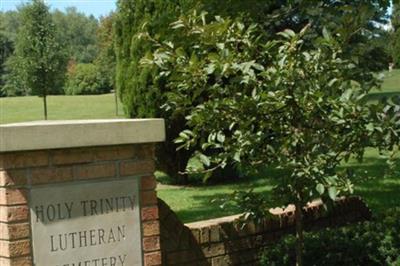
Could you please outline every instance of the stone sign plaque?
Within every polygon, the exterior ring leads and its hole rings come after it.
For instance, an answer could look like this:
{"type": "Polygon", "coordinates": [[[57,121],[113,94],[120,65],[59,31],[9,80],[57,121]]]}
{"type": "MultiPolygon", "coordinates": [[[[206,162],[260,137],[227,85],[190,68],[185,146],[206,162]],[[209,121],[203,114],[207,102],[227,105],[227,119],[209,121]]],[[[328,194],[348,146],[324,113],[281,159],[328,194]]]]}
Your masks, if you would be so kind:
{"type": "Polygon", "coordinates": [[[127,180],[51,186],[31,189],[31,221],[33,248],[33,258],[35,266],[131,266],[142,265],[141,231],[138,188],[138,179],[127,180]]]}

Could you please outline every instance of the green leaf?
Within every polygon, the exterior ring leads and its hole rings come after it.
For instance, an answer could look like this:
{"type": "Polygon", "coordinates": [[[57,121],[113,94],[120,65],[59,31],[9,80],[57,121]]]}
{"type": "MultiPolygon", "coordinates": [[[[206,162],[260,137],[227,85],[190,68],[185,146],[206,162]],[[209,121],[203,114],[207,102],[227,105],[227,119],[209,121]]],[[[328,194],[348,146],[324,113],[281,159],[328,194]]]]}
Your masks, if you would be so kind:
{"type": "Polygon", "coordinates": [[[278,35],[282,36],[287,39],[290,39],[296,36],[295,32],[294,31],[290,29],[287,29],[282,32],[279,32],[278,35]]]}
{"type": "Polygon", "coordinates": [[[328,41],[330,41],[332,38],[330,33],[324,26],[323,30],[322,34],[323,32],[323,37],[328,41]]]}
{"type": "Polygon", "coordinates": [[[328,190],[329,197],[333,200],[336,200],[337,192],[337,191],[336,187],[329,187],[328,190]]]}
{"type": "Polygon", "coordinates": [[[218,132],[217,136],[217,140],[221,143],[223,143],[225,140],[225,136],[223,132],[218,132]]]}
{"type": "Polygon", "coordinates": [[[317,192],[321,195],[325,192],[325,188],[323,184],[318,184],[316,187],[317,192]]]}
{"type": "Polygon", "coordinates": [[[370,131],[368,132],[373,132],[374,130],[374,124],[372,123],[370,123],[366,125],[366,130],[370,131]]]}
{"type": "Polygon", "coordinates": [[[199,154],[199,158],[200,160],[203,164],[204,165],[208,167],[209,165],[210,167],[210,160],[207,156],[203,154],[199,154]]]}
{"type": "Polygon", "coordinates": [[[238,162],[240,162],[241,161],[240,156],[241,158],[240,152],[236,152],[234,155],[234,158],[233,159],[238,162]]]}
{"type": "Polygon", "coordinates": [[[353,93],[353,89],[349,89],[347,90],[342,94],[341,99],[341,100],[345,101],[349,101],[350,100],[353,93]]]}

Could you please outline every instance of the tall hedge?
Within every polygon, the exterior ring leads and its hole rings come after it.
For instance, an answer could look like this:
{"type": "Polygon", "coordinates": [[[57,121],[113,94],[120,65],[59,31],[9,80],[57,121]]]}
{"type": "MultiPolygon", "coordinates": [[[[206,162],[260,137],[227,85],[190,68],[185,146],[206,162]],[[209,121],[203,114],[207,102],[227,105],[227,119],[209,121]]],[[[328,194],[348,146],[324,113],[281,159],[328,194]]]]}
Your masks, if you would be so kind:
{"type": "MultiPolygon", "coordinates": [[[[162,80],[155,78],[159,75],[151,69],[140,64],[140,60],[154,50],[153,43],[141,34],[145,32],[158,41],[171,41],[176,45],[185,47],[181,36],[174,36],[174,31],[170,28],[170,24],[178,19],[182,14],[186,14],[193,9],[204,10],[208,11],[210,16],[215,15],[228,16],[232,18],[240,17],[242,21],[259,23],[271,37],[275,38],[277,32],[290,28],[298,31],[310,22],[312,29],[309,38],[311,46],[315,36],[321,33],[326,26],[332,34],[338,34],[342,39],[340,44],[347,53],[349,57],[360,56],[360,67],[375,67],[379,60],[374,60],[372,66],[368,56],[372,51],[365,43],[375,37],[372,20],[379,21],[389,4],[388,0],[358,1],[304,1],[282,0],[271,1],[251,0],[168,0],[118,0],[118,8],[115,28],[117,61],[116,86],[120,97],[123,103],[126,114],[134,118],[160,117],[166,119],[167,131],[167,140],[157,151],[159,167],[173,177],[180,178],[179,172],[183,172],[190,156],[190,152],[184,150],[176,151],[176,146],[173,141],[184,128],[185,118],[191,112],[187,110],[180,112],[169,112],[161,107],[166,103],[166,95],[167,91],[162,80]],[[365,35],[370,32],[370,36],[365,35]]],[[[385,58],[383,55],[376,58],[385,58]]]]}
{"type": "MultiPolygon", "coordinates": [[[[173,33],[169,25],[178,19],[181,14],[195,8],[207,8],[218,14],[218,9],[224,9],[226,5],[218,5],[218,0],[204,1],[208,3],[204,7],[202,1],[196,0],[138,0],[134,1],[124,0],[119,0],[116,24],[116,43],[117,65],[116,84],[119,95],[123,103],[125,111],[132,118],[162,117],[166,119],[167,132],[167,141],[157,149],[157,155],[159,167],[177,181],[181,183],[187,182],[187,177],[178,173],[184,171],[190,156],[190,152],[182,150],[177,152],[173,141],[184,128],[185,124],[185,114],[172,117],[161,108],[166,99],[165,95],[166,91],[161,81],[155,79],[156,75],[151,69],[140,66],[140,60],[153,49],[152,44],[146,39],[140,37],[140,33],[147,32],[152,36],[160,40],[170,39],[173,33]]],[[[175,36],[177,40],[180,36],[175,36]]]]}

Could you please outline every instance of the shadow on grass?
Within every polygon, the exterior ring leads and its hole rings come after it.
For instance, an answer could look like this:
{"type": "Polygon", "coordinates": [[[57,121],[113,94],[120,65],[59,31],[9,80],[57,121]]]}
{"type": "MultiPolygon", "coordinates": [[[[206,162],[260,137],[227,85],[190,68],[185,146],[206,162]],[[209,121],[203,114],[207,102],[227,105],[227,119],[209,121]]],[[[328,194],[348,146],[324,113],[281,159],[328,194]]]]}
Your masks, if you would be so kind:
{"type": "Polygon", "coordinates": [[[367,203],[370,208],[375,212],[381,212],[391,208],[400,206],[400,179],[390,179],[386,178],[379,180],[372,180],[358,186],[355,193],[363,198],[367,203]]]}
{"type": "MultiPolygon", "coordinates": [[[[210,195],[195,195],[191,198],[199,205],[194,208],[187,209],[183,209],[175,211],[178,216],[184,223],[188,223],[198,221],[205,220],[227,216],[238,214],[243,211],[235,204],[225,204],[223,208],[221,206],[225,201],[229,199],[229,193],[217,193],[210,195]]],[[[264,198],[269,201],[273,202],[274,200],[271,193],[268,191],[264,191],[260,192],[254,192],[257,194],[262,194],[264,198]]]]}
{"type": "Polygon", "coordinates": [[[224,199],[229,195],[220,193],[219,194],[207,195],[194,195],[192,200],[196,201],[197,207],[188,209],[183,209],[175,211],[178,216],[184,223],[188,223],[198,221],[205,220],[227,216],[236,214],[240,213],[240,209],[237,207],[231,205],[221,208],[221,203],[222,205],[224,199]]]}
{"type": "Polygon", "coordinates": [[[385,100],[389,100],[393,102],[393,103],[400,104],[400,92],[375,92],[370,94],[366,97],[366,101],[371,102],[375,102],[385,100]]]}
{"type": "MultiPolygon", "coordinates": [[[[281,206],[271,191],[281,176],[287,175],[287,171],[274,168],[265,168],[255,173],[249,174],[249,177],[221,183],[195,185],[184,187],[178,187],[160,189],[159,194],[174,210],[182,221],[186,223],[191,222],[237,214],[242,212],[236,204],[225,204],[224,208],[219,207],[227,200],[231,199],[234,191],[248,191],[252,188],[256,194],[261,194],[269,202],[271,207],[281,206]]],[[[384,159],[378,157],[377,152],[372,153],[368,153],[361,163],[354,161],[350,162],[339,169],[349,168],[353,170],[356,175],[352,182],[356,184],[355,191],[355,195],[361,196],[375,213],[382,210],[400,205],[400,165],[397,166],[396,173],[389,175],[384,175],[388,168],[384,159]]]]}
{"type": "Polygon", "coordinates": [[[353,181],[356,185],[354,194],[362,197],[366,202],[373,212],[380,212],[386,210],[386,209],[400,206],[400,167],[399,163],[391,173],[384,159],[372,158],[367,158],[360,164],[356,164],[347,166],[355,171],[357,177],[353,181]]]}
{"type": "Polygon", "coordinates": [[[234,191],[242,191],[246,192],[252,190],[257,194],[262,195],[267,201],[271,201],[271,206],[274,206],[273,200],[271,192],[274,186],[274,182],[270,179],[255,177],[241,179],[238,181],[215,185],[206,185],[167,189],[162,189],[158,192],[161,198],[169,204],[183,222],[187,223],[201,220],[210,219],[237,214],[242,212],[238,206],[232,201],[234,191]]]}

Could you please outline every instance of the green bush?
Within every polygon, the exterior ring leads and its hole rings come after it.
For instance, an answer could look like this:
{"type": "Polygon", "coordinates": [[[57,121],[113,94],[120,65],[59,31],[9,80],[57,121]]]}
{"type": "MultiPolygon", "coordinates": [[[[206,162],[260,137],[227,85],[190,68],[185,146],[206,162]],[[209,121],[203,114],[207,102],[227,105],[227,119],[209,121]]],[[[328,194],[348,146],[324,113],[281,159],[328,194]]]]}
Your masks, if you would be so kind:
{"type": "MultiPolygon", "coordinates": [[[[315,232],[305,233],[304,265],[322,265],[326,266],[333,265],[339,265],[343,266],[348,265],[366,265],[370,266],[375,265],[379,266],[384,265],[400,265],[400,208],[389,210],[381,216],[375,218],[371,221],[339,228],[327,229],[315,232]]],[[[295,265],[295,237],[291,235],[284,238],[278,243],[264,249],[261,254],[261,264],[270,266],[273,265],[295,265]]]]}
{"type": "Polygon", "coordinates": [[[111,88],[107,85],[108,83],[106,77],[102,76],[97,66],[93,64],[78,64],[70,69],[67,76],[68,80],[65,89],[65,94],[70,95],[100,94],[111,92],[110,91],[111,88]]]}

